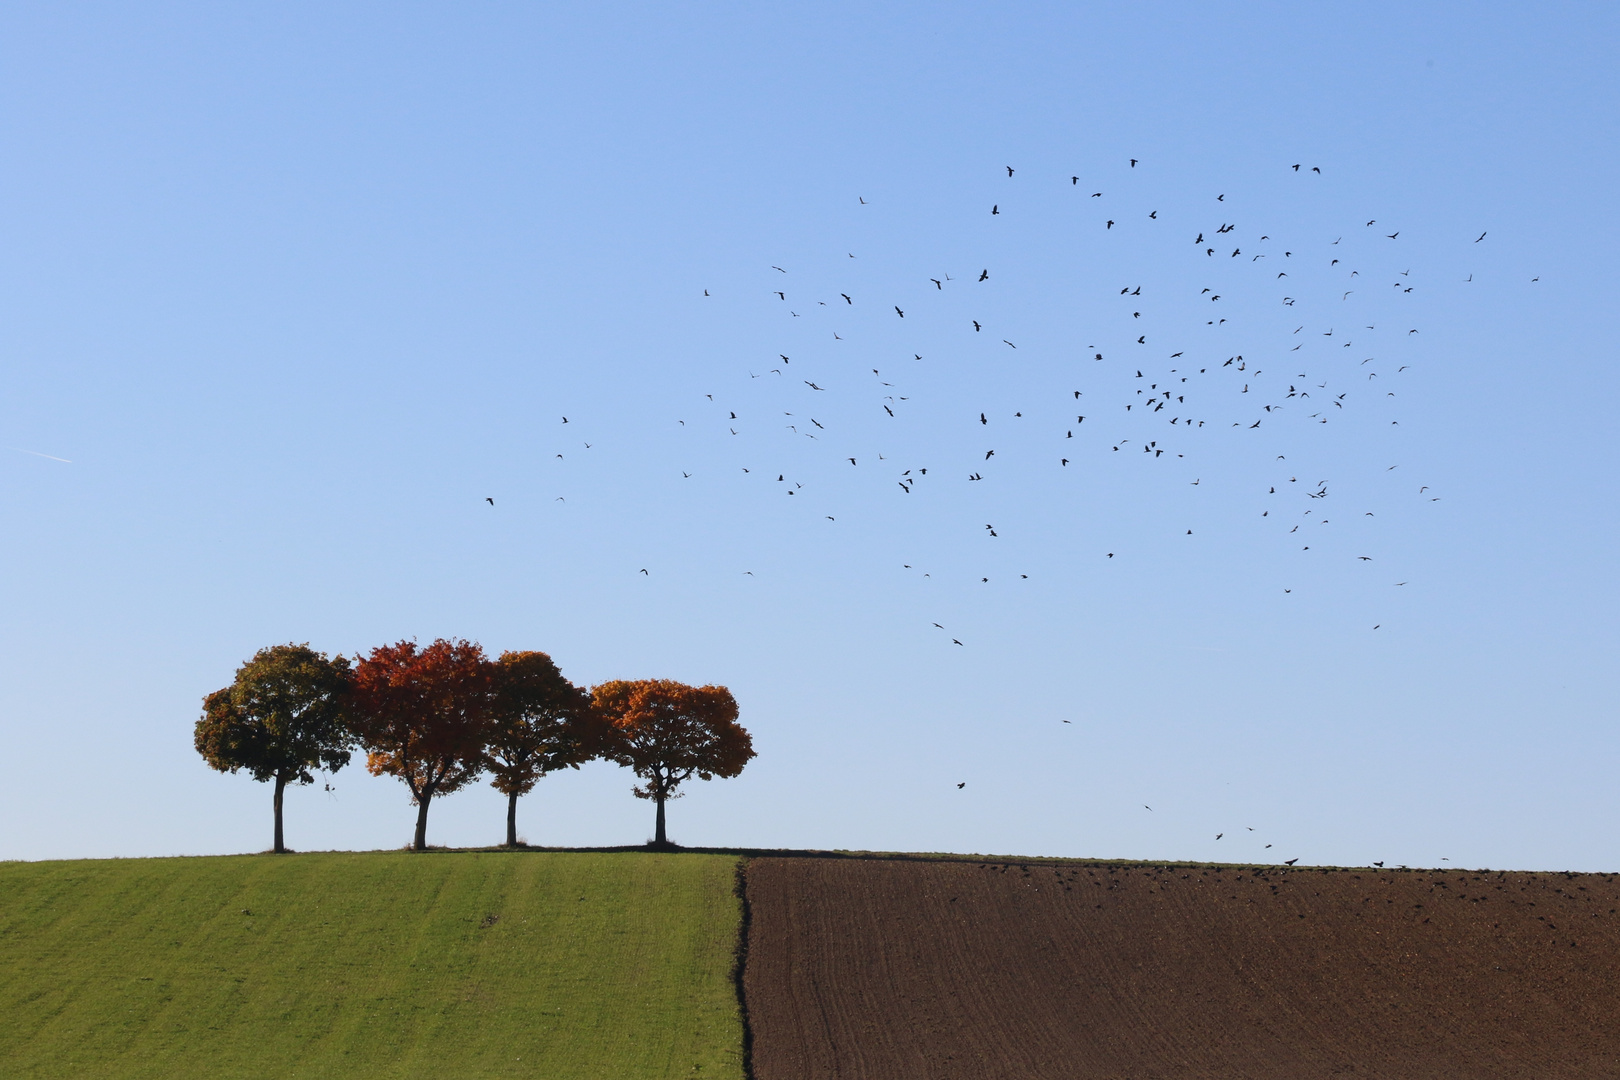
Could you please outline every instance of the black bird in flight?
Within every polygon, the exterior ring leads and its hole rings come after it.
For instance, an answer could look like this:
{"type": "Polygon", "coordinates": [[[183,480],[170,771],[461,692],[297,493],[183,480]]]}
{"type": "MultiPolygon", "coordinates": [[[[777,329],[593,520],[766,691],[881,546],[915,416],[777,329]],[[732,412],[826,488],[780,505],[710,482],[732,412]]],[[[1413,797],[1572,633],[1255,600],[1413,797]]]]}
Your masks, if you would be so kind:
{"type": "Polygon", "coordinates": [[[1077,186],[1078,180],[1078,176],[1071,177],[1072,186],[1077,186]]]}
{"type": "Polygon", "coordinates": [[[981,330],[981,326],[978,321],[974,320],[973,325],[976,332],[978,332],[981,330]]]}
{"type": "Polygon", "coordinates": [[[988,270],[984,269],[981,273],[981,277],[977,280],[981,282],[988,279],[988,270]]]}
{"type": "Polygon", "coordinates": [[[898,306],[895,306],[895,309],[898,315],[903,318],[904,314],[903,310],[899,309],[898,306]]]}
{"type": "Polygon", "coordinates": [[[1475,244],[1483,240],[1487,234],[1486,232],[1482,232],[1480,236],[1476,239],[1475,244]]]}
{"type": "Polygon", "coordinates": [[[991,211],[992,215],[999,215],[999,209],[998,204],[994,205],[991,211]]]}
{"type": "Polygon", "coordinates": [[[965,781],[957,784],[958,789],[965,788],[965,781]]]}
{"type": "Polygon", "coordinates": [[[639,571],[640,572],[644,575],[648,575],[648,571],[644,568],[639,571]]]}
{"type": "MultiPolygon", "coordinates": [[[[1291,866],[1298,862],[1298,857],[1285,861],[1285,865],[1291,866]]],[[[1320,171],[1318,170],[1312,170],[1315,171],[1320,171]]]]}
{"type": "Polygon", "coordinates": [[[1130,167],[1134,168],[1139,160],[1137,159],[1130,159],[1130,167]]]}
{"type": "Polygon", "coordinates": [[[839,294],[844,298],[848,304],[852,305],[852,300],[848,294],[839,294]]]}
{"type": "Polygon", "coordinates": [[[486,497],[486,501],[492,506],[494,505],[494,500],[490,497],[486,497]]]}

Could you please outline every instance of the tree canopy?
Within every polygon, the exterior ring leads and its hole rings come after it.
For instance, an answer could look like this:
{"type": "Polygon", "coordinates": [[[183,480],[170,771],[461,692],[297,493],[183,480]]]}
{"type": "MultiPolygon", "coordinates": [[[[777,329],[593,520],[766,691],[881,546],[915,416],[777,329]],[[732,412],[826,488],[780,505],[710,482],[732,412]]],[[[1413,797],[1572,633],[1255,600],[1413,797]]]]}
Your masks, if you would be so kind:
{"type": "Polygon", "coordinates": [[[603,756],[631,768],[645,782],[634,789],[635,796],[656,801],[655,845],[666,845],[665,806],[680,784],[694,775],[705,781],[717,776],[725,778],[737,776],[754,754],[749,733],[737,723],[739,708],[729,689],[721,686],[695,687],[671,680],[623,680],[604,683],[593,689],[593,703],[609,724],[603,756]]]}
{"type": "Polygon", "coordinates": [[[392,775],[404,780],[418,809],[413,847],[425,850],[428,809],[434,796],[452,793],[476,778],[485,764],[484,749],[494,703],[492,667],[476,643],[438,639],[424,648],[409,640],[377,648],[354,665],[352,727],[367,751],[367,770],[374,775],[392,775]]]}
{"type": "Polygon", "coordinates": [[[267,646],[239,668],[232,685],[207,695],[193,736],[196,749],[212,768],[233,773],[244,768],[259,782],[273,782],[274,852],[284,852],[283,821],[283,792],[288,783],[312,783],[311,769],[337,770],[349,762],[352,737],[347,725],[347,695],[350,678],[350,663],[341,655],[331,660],[305,643],[267,646]]]}
{"type": "Polygon", "coordinates": [[[487,737],[484,766],[489,773],[491,786],[508,796],[506,845],[517,846],[516,809],[518,797],[531,791],[545,774],[564,768],[576,768],[592,756],[600,743],[597,720],[589,693],[567,681],[548,654],[536,651],[507,651],[494,664],[492,718],[487,737]]]}

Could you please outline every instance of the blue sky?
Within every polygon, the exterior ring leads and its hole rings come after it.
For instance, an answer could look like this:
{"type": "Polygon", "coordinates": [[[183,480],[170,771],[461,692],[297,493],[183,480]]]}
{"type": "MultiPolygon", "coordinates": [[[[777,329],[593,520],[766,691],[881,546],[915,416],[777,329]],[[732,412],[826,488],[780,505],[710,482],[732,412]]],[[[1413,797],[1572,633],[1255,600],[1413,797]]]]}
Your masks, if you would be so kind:
{"type": "MultiPolygon", "coordinates": [[[[1617,864],[1615,319],[1616,16],[1603,5],[1164,6],[582,7],[354,5],[322,7],[11,5],[0,18],[0,500],[0,745],[14,769],[0,792],[0,858],[256,851],[269,841],[269,791],[208,770],[190,747],[199,702],[259,646],[293,639],[346,655],[403,637],[548,650],[576,683],[650,675],[732,686],[761,755],[738,780],[694,785],[671,809],[671,836],[685,843],[1167,858],[1611,869],[1617,864]]],[[[639,843],[653,824],[624,771],[601,764],[548,780],[520,806],[520,830],[536,844],[639,843]]],[[[353,767],[289,797],[288,843],[304,849],[403,845],[414,818],[402,785],[353,767]]],[[[483,786],[434,803],[429,840],[472,845],[501,838],[503,798],[483,786]]]]}

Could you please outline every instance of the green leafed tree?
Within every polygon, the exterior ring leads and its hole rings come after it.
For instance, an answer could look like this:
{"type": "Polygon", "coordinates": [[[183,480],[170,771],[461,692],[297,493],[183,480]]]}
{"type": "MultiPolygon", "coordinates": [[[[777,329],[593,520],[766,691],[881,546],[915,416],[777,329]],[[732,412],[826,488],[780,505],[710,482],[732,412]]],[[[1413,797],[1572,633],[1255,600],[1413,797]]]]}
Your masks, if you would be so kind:
{"type": "Polygon", "coordinates": [[[245,768],[257,782],[273,782],[274,852],[285,852],[283,821],[284,790],[289,783],[310,784],[317,768],[334,772],[349,762],[352,739],[348,726],[349,662],[341,655],[331,659],[304,643],[266,647],[238,669],[234,683],[205,697],[204,711],[195,728],[195,747],[212,768],[233,773],[245,768]]]}
{"type": "Polygon", "coordinates": [[[546,653],[535,651],[504,652],[493,667],[494,696],[484,762],[494,788],[507,796],[506,846],[517,846],[516,810],[519,797],[531,791],[546,774],[565,768],[576,768],[595,754],[600,744],[599,723],[588,692],[570,683],[546,653]]]}

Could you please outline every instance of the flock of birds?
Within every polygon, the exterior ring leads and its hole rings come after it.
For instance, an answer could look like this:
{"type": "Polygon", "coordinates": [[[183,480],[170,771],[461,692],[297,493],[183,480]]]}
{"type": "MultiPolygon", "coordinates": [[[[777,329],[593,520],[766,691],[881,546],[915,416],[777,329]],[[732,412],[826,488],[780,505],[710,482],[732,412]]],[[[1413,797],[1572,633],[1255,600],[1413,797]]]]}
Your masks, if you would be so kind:
{"type": "MultiPolygon", "coordinates": [[[[1222,451],[1215,433],[1286,430],[1293,439],[1300,424],[1329,425],[1358,408],[1379,410],[1383,422],[1399,427],[1391,412],[1418,327],[1408,325],[1411,306],[1352,302],[1354,294],[1387,292],[1398,304],[1418,289],[1409,269],[1384,269],[1389,259],[1354,259],[1344,237],[1292,242],[1229,220],[1226,193],[1212,195],[1207,225],[1191,228],[1185,257],[1209,283],[1192,295],[1194,305],[1213,305],[1180,327],[1162,317],[1169,291],[1129,279],[1112,291],[1119,326],[1073,353],[1090,367],[1052,387],[1044,404],[1049,417],[1062,405],[1063,420],[1051,430],[1049,468],[1082,467],[1098,454],[1134,453],[1147,462],[1174,462],[1222,451]],[[1294,327],[1280,341],[1246,340],[1229,321],[1234,291],[1270,289],[1275,309],[1294,327]],[[1329,297],[1304,298],[1312,286],[1329,297]]],[[[993,438],[953,473],[844,443],[826,422],[835,379],[847,402],[851,370],[847,358],[798,358],[782,350],[747,378],[777,382],[783,431],[827,446],[826,457],[856,468],[885,468],[899,498],[930,484],[991,482],[1000,464],[993,438]]],[[[1302,479],[1286,453],[1277,453],[1256,511],[1262,521],[1309,552],[1319,526],[1330,525],[1334,487],[1328,479],[1302,479]]],[[[890,312],[897,324],[918,316],[917,304],[863,296],[835,285],[820,295],[789,292],[789,269],[773,263],[767,295],[787,320],[816,319],[830,342],[848,342],[846,323],[859,305],[890,312]]],[[[968,273],[920,272],[924,292],[945,301],[951,292],[981,290],[968,304],[996,289],[991,267],[981,266],[968,273]]],[[[899,419],[911,396],[901,392],[890,373],[869,367],[867,406],[891,421],[899,419]]],[[[1095,207],[1090,225],[1118,237],[1126,211],[1070,175],[1066,183],[1095,207]]],[[[963,313],[956,327],[968,346],[984,335],[1013,351],[1019,344],[990,327],[989,316],[963,313]]],[[[760,467],[756,461],[741,472],[769,480],[791,498],[806,487],[787,467],[760,467]]],[[[734,405],[706,393],[714,417],[731,437],[747,422],[734,405]]],[[[1023,408],[1001,417],[984,408],[961,419],[989,437],[991,425],[1025,418],[1023,408]]],[[[1382,232],[1371,218],[1362,227],[1389,245],[1399,243],[1401,229],[1382,232]]],[[[1172,227],[1155,207],[1137,211],[1150,228],[1172,227]]],[[[1413,495],[1433,503],[1442,497],[1417,484],[1413,495]]],[[[995,200],[987,212],[998,219],[1014,212],[995,200]]],[[[986,522],[980,537],[999,538],[998,525],[986,522]]],[[[1295,165],[1292,172],[1320,176],[1320,167],[1295,165]]],[[[1377,512],[1358,507],[1348,513],[1372,519],[1377,512]]],[[[1007,165],[1005,181],[1018,184],[1016,168],[1007,165]]],[[[1355,562],[1369,564],[1375,556],[1357,552],[1355,562]]],[[[924,353],[913,351],[905,359],[922,362],[924,353]]]]}
{"type": "MultiPolygon", "coordinates": [[[[1076,202],[1066,224],[1098,250],[1092,266],[1107,266],[1110,255],[1135,267],[1087,300],[1111,308],[1105,324],[1062,348],[1062,367],[1033,367],[1053,351],[1048,341],[1020,351],[1016,307],[996,295],[1001,280],[1021,277],[993,264],[927,269],[875,296],[845,252],[846,280],[801,280],[786,263],[770,263],[759,299],[784,324],[782,346],[738,376],[738,385],[702,395],[700,425],[737,442],[740,474],[802,504],[808,491],[796,468],[809,448],[825,478],[827,466],[882,474],[896,500],[954,485],[993,484],[1012,468],[1074,473],[1118,466],[1130,457],[1144,469],[1170,469],[1181,490],[1210,491],[1203,462],[1224,475],[1263,456],[1268,461],[1243,497],[1265,534],[1305,554],[1313,549],[1375,573],[1378,556],[1324,542],[1335,519],[1352,518],[1338,528],[1363,537],[1378,518],[1365,483],[1356,492],[1363,505],[1345,506],[1334,478],[1302,474],[1312,434],[1356,416],[1360,430],[1399,428],[1402,378],[1417,360],[1421,336],[1414,312],[1421,285],[1402,255],[1402,229],[1370,217],[1309,237],[1296,224],[1254,225],[1238,198],[1212,191],[1192,210],[1154,206],[1130,186],[1141,162],[1132,158],[1115,177],[1127,190],[1084,186],[1079,174],[1046,180],[1076,202]],[[990,348],[1051,375],[1048,386],[1025,406],[964,410],[952,434],[958,446],[977,437],[979,449],[925,464],[898,436],[874,445],[870,424],[901,424],[917,403],[905,385],[917,380],[942,342],[962,353],[990,348]],[[1128,258],[1135,243],[1172,253],[1145,264],[1128,258]],[[1018,452],[997,454],[1007,424],[1019,425],[1018,452]],[[743,436],[774,429],[799,449],[743,436]]],[[[991,199],[983,212],[998,224],[1022,214],[1024,174],[1005,166],[1006,196],[991,199]]],[[[1427,506],[1442,499],[1429,485],[1399,479],[1399,461],[1377,464],[1395,483],[1380,490],[1427,506]]],[[[1392,454],[1391,442],[1366,437],[1359,448],[1364,472],[1373,453],[1392,454]]],[[[927,619],[949,648],[968,648],[960,633],[927,619]]],[[[1320,166],[1285,166],[1307,185],[1322,175],[1320,166]]],[[[818,500],[816,515],[836,524],[835,495],[818,500]]],[[[986,521],[976,537],[997,540],[1004,529],[986,521]]],[[[1409,581],[1379,578],[1377,588],[1401,588],[1409,581]]],[[[1276,586],[1290,596],[1296,586],[1283,579],[1276,586]]],[[[680,480],[691,480],[695,467],[680,467],[680,480]]],[[[1104,563],[1122,552],[1097,550],[1104,563]]]]}

